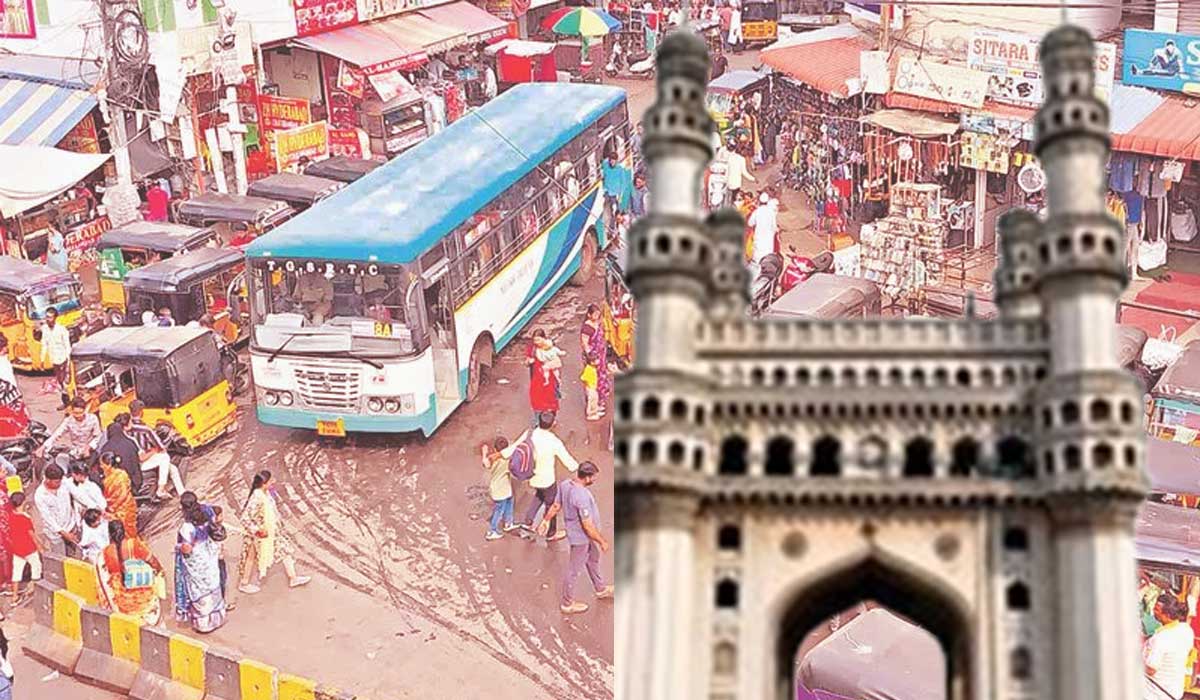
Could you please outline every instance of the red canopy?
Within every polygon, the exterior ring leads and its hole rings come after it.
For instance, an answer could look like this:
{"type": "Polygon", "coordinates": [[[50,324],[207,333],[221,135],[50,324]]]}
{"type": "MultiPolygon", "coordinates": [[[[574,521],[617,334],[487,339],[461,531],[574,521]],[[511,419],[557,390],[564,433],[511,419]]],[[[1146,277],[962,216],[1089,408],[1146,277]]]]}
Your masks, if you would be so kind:
{"type": "Polygon", "coordinates": [[[874,49],[873,45],[864,37],[844,37],[830,40],[766,49],[759,55],[764,64],[798,81],[828,94],[843,98],[851,95],[846,81],[860,78],[860,55],[862,51],[874,49]]]}

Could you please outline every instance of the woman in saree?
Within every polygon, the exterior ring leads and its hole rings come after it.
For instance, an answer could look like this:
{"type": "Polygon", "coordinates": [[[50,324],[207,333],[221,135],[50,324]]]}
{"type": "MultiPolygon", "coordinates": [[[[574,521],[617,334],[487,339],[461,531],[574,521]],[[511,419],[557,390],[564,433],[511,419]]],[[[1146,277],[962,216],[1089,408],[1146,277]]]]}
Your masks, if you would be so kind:
{"type": "Polygon", "coordinates": [[[115,466],[116,455],[109,450],[100,455],[100,465],[103,475],[102,491],[107,505],[105,516],[108,520],[121,522],[127,536],[136,538],[138,533],[137,526],[137,518],[138,512],[130,478],[124,470],[115,466]]]}
{"type": "MultiPolygon", "coordinates": [[[[560,404],[559,395],[560,391],[556,373],[543,371],[542,365],[534,351],[534,343],[531,342],[526,355],[526,362],[530,369],[530,380],[529,397],[530,405],[533,415],[533,425],[537,425],[537,416],[544,412],[557,412],[560,404]]],[[[533,333],[533,339],[546,337],[545,331],[537,328],[533,333]]]]}
{"type": "Polygon", "coordinates": [[[593,433],[601,424],[606,414],[613,387],[613,383],[608,360],[608,342],[605,331],[602,311],[597,304],[592,303],[588,305],[581,329],[580,341],[584,364],[594,366],[596,373],[597,410],[584,416],[587,423],[587,443],[591,444],[593,433]]]}
{"type": "Polygon", "coordinates": [[[185,512],[185,520],[179,529],[177,537],[175,572],[176,617],[180,622],[189,622],[195,632],[208,633],[220,628],[226,621],[227,608],[221,589],[220,564],[220,545],[210,537],[208,515],[199,506],[185,512]]]}
{"type": "Polygon", "coordinates": [[[253,583],[254,573],[258,574],[259,583],[265,579],[272,565],[277,561],[281,562],[289,580],[289,585],[293,588],[305,585],[311,581],[310,577],[297,575],[294,557],[295,547],[280,518],[270,471],[264,470],[257,473],[254,477],[242,518],[246,533],[243,543],[243,553],[240,566],[240,580],[239,591],[246,594],[258,593],[261,589],[259,584],[253,583]]]}
{"type": "Polygon", "coordinates": [[[153,626],[159,623],[161,616],[160,598],[165,597],[165,583],[162,566],[143,540],[135,536],[127,536],[123,523],[116,520],[109,523],[110,544],[104,549],[96,564],[100,590],[100,603],[108,609],[138,618],[146,625],[153,626]],[[145,562],[154,573],[153,581],[148,585],[126,586],[126,573],[133,573],[132,567],[140,566],[134,562],[145,562]]]}

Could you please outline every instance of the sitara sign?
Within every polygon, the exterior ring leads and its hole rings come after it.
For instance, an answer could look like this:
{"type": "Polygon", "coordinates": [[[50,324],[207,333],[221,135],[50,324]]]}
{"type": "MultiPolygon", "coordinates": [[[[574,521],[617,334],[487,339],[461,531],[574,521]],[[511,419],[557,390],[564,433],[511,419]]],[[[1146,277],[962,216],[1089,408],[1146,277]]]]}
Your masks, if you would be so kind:
{"type": "MultiPolygon", "coordinates": [[[[972,36],[968,53],[968,67],[989,74],[987,96],[998,101],[1026,105],[1040,105],[1043,101],[1042,73],[1039,58],[1040,38],[1028,35],[990,30],[976,30],[972,36]]],[[[1098,96],[1106,101],[1111,94],[1114,80],[1116,45],[1108,43],[1097,43],[1096,48],[1095,77],[1098,96]]]]}
{"type": "Polygon", "coordinates": [[[1173,34],[1127,29],[1124,36],[1123,59],[1123,83],[1200,95],[1200,35],[1173,34]]]}
{"type": "Polygon", "coordinates": [[[327,156],[329,152],[329,142],[327,125],[325,120],[293,129],[277,132],[274,136],[274,143],[278,168],[283,171],[299,164],[302,159],[313,160],[327,156]]]}
{"type": "Polygon", "coordinates": [[[264,131],[278,131],[291,129],[308,124],[311,120],[311,111],[308,99],[283,97],[267,95],[259,95],[259,117],[260,129],[264,131]]]}

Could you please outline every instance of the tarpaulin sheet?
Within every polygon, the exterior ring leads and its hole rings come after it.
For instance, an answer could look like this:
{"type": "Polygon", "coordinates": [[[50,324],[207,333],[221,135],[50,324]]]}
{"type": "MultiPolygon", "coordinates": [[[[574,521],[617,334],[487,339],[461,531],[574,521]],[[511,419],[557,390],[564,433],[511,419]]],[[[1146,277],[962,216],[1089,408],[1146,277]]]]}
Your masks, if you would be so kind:
{"type": "Polygon", "coordinates": [[[860,53],[873,48],[873,44],[865,37],[857,37],[839,38],[825,41],[765,49],[759,54],[762,63],[804,84],[831,95],[844,98],[851,94],[848,81],[860,79],[860,53]]]}
{"type": "Polygon", "coordinates": [[[904,134],[923,139],[934,138],[949,135],[958,131],[959,125],[958,121],[948,121],[917,112],[901,109],[884,109],[865,117],[866,122],[900,134],[904,134]]]}
{"type": "Polygon", "coordinates": [[[469,41],[476,42],[483,42],[506,36],[509,24],[484,10],[464,1],[460,0],[448,4],[422,9],[419,14],[437,23],[462,30],[469,41]]]}
{"type": "Polygon", "coordinates": [[[111,157],[107,154],[81,154],[44,146],[14,145],[0,144],[0,163],[19,163],[21,167],[0,167],[0,216],[7,218],[31,209],[55,197],[78,183],[111,157]]]}
{"type": "Polygon", "coordinates": [[[97,106],[97,99],[89,92],[46,83],[9,78],[0,78],[0,143],[12,145],[32,145],[55,146],[97,106]]]}
{"type": "Polygon", "coordinates": [[[1168,95],[1155,110],[1125,133],[1112,135],[1112,146],[1113,150],[1184,160],[1200,160],[1200,101],[1192,97],[1168,95]]]}

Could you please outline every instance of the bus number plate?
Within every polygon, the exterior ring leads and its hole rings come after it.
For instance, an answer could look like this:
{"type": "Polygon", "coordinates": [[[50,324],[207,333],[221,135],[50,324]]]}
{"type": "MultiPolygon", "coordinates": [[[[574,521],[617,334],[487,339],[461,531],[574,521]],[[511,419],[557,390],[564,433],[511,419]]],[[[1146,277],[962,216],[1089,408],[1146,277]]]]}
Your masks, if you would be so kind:
{"type": "Polygon", "coordinates": [[[389,338],[393,336],[393,327],[391,323],[385,322],[376,322],[374,325],[374,334],[376,337],[389,338]]]}
{"type": "Polygon", "coordinates": [[[320,436],[333,437],[345,437],[346,434],[343,419],[339,418],[334,420],[317,420],[317,434],[320,436]]]}

